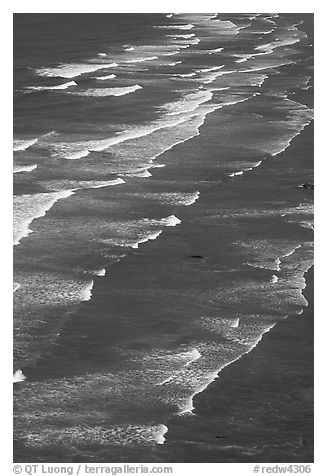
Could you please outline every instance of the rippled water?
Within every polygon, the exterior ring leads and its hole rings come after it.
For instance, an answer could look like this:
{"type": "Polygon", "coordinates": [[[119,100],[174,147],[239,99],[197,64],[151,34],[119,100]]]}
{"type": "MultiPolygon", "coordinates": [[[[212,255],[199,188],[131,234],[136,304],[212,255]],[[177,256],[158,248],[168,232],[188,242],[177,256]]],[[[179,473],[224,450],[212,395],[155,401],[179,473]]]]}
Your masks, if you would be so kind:
{"type": "Polygon", "coordinates": [[[169,417],[178,413],[186,418],[192,413],[194,395],[205,390],[222,369],[250,351],[260,342],[262,336],[290,313],[301,313],[307,302],[303,296],[304,274],[312,264],[312,195],[297,188],[300,183],[312,180],[312,151],[309,143],[301,156],[292,153],[292,142],[312,122],[312,47],[307,32],[311,18],[298,14],[266,14],[90,15],[15,15],[14,90],[14,262],[16,437],[16,461],[132,460],[138,448],[148,448],[154,461],[157,444],[164,445],[169,417]]]}

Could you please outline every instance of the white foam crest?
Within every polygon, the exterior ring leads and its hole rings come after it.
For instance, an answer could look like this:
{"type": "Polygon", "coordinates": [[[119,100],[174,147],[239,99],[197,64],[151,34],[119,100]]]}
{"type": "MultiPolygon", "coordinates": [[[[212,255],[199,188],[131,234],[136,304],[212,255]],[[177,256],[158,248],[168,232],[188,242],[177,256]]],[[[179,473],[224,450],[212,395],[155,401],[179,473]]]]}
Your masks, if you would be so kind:
{"type": "Polygon", "coordinates": [[[164,434],[165,435],[168,431],[168,427],[163,424],[161,424],[158,426],[158,430],[155,436],[155,440],[157,444],[164,444],[165,440],[164,434]]]}
{"type": "Polygon", "coordinates": [[[115,67],[119,65],[116,63],[98,63],[100,64],[93,63],[85,64],[61,64],[56,67],[50,68],[39,68],[34,71],[41,76],[73,78],[81,75],[90,73],[101,69],[105,69],[115,67]]]}
{"type": "Polygon", "coordinates": [[[226,367],[241,359],[245,355],[251,352],[258,344],[262,339],[263,335],[271,330],[275,325],[275,323],[264,329],[262,333],[248,349],[240,355],[234,359],[226,363],[221,366],[214,372],[208,374],[204,383],[196,389],[196,390],[186,401],[184,406],[179,413],[180,415],[184,415],[188,413],[192,413],[194,409],[193,400],[196,395],[203,392],[208,386],[212,381],[216,380],[222,370],[226,367]]]}
{"type": "MultiPolygon", "coordinates": [[[[182,357],[187,359],[186,363],[184,363],[181,370],[186,368],[191,364],[197,360],[202,357],[202,355],[197,349],[193,349],[192,351],[185,353],[177,355],[177,357],[182,357]]],[[[173,374],[164,380],[156,384],[156,386],[160,386],[170,382],[172,381],[178,376],[179,372],[178,371],[173,374]]]]}
{"type": "Polygon", "coordinates": [[[178,64],[181,64],[183,62],[181,61],[177,61],[172,63],[167,64],[167,66],[174,66],[178,64]]]}
{"type": "Polygon", "coordinates": [[[251,84],[254,86],[259,86],[257,87],[261,88],[263,84],[268,77],[269,76],[265,74],[260,77],[262,78],[257,77],[255,81],[251,84]]]}
{"type": "Polygon", "coordinates": [[[170,56],[175,55],[179,53],[179,50],[176,50],[176,51],[164,53],[161,54],[161,56],[170,56]]]}
{"type": "MultiPolygon", "coordinates": [[[[193,137],[199,134],[199,127],[203,124],[205,117],[205,113],[199,113],[200,114],[196,114],[188,116],[184,116],[180,119],[176,125],[182,124],[191,121],[193,122],[193,127],[195,127],[197,131],[189,131],[186,136],[185,136],[167,146],[162,150],[154,155],[151,160],[152,163],[161,155],[169,150],[182,143],[187,141],[193,137]]],[[[151,167],[157,166],[160,167],[164,167],[166,164],[152,164],[151,167]]],[[[208,113],[216,109],[217,108],[212,107],[208,113]]]]}
{"type": "Polygon", "coordinates": [[[21,286],[19,283],[13,283],[13,293],[22,287],[21,286]]]}
{"type": "Polygon", "coordinates": [[[48,183],[51,185],[60,187],[65,188],[74,192],[78,190],[89,189],[96,189],[123,184],[126,182],[121,178],[119,177],[114,179],[101,181],[99,180],[80,180],[82,181],[76,180],[61,180],[57,182],[52,181],[48,183]]]}
{"type": "Polygon", "coordinates": [[[88,301],[91,299],[92,295],[92,290],[94,285],[94,281],[92,279],[91,281],[87,283],[84,287],[81,292],[81,300],[84,301],[88,301]]]}
{"type": "Polygon", "coordinates": [[[236,318],[235,318],[231,321],[230,326],[232,328],[238,328],[239,326],[239,322],[240,322],[238,317],[236,318]]]}
{"type": "Polygon", "coordinates": [[[22,195],[14,197],[14,208],[13,213],[14,233],[13,244],[16,245],[20,244],[21,239],[29,235],[32,231],[29,227],[33,220],[44,216],[58,200],[69,197],[74,194],[74,190],[68,190],[64,191],[47,193],[42,193],[31,195],[22,195]]]}
{"type": "Polygon", "coordinates": [[[193,93],[186,94],[183,98],[177,101],[171,102],[173,103],[168,103],[161,108],[166,110],[169,115],[177,115],[190,112],[195,110],[202,104],[207,102],[211,100],[213,96],[211,92],[206,90],[207,91],[200,91],[193,93]]]}
{"type": "Polygon", "coordinates": [[[22,151],[27,149],[38,142],[38,138],[35,138],[31,139],[24,140],[20,139],[15,139],[14,138],[13,151],[22,151]]]}
{"type": "Polygon", "coordinates": [[[175,226],[181,223],[181,220],[174,215],[171,215],[166,218],[161,219],[159,222],[160,223],[166,226],[175,226]]]}
{"type": "Polygon", "coordinates": [[[26,378],[21,370],[20,369],[16,371],[13,376],[13,383],[17,383],[22,382],[27,379],[26,378]]]}
{"type": "Polygon", "coordinates": [[[173,17],[173,14],[167,14],[166,17],[169,18],[173,17]]]}
{"type": "Polygon", "coordinates": [[[125,63],[135,63],[149,61],[157,60],[158,58],[158,56],[153,56],[149,57],[143,57],[127,60],[125,60],[125,63]]]}
{"type": "Polygon", "coordinates": [[[104,97],[111,96],[115,96],[117,97],[126,95],[134,92],[138,90],[143,89],[143,87],[139,85],[135,85],[133,86],[124,87],[106,88],[94,88],[88,89],[84,91],[77,91],[70,94],[81,96],[104,97]]]}
{"type": "Polygon", "coordinates": [[[41,91],[54,90],[64,90],[73,86],[77,86],[77,83],[74,81],[70,81],[56,86],[30,86],[26,88],[29,90],[41,91]]]}
{"type": "Polygon", "coordinates": [[[180,74],[173,74],[172,76],[184,78],[192,77],[196,76],[196,73],[194,72],[190,73],[180,74]]]}
{"type": "Polygon", "coordinates": [[[172,205],[183,206],[189,206],[196,202],[199,198],[200,194],[199,190],[194,192],[185,193],[181,192],[177,192],[151,193],[151,199],[157,200],[161,203],[172,205]]]}
{"type": "MultiPolygon", "coordinates": [[[[92,152],[96,152],[105,150],[114,145],[146,136],[162,129],[167,129],[183,123],[190,119],[189,117],[181,117],[174,120],[167,121],[167,120],[160,121],[152,124],[138,127],[134,130],[130,131],[126,131],[119,133],[113,137],[108,139],[83,141],[84,142],[59,142],[51,144],[60,157],[70,160],[75,160],[83,158],[87,156],[92,152]]],[[[180,142],[176,142],[175,145],[180,142]]]]}
{"type": "Polygon", "coordinates": [[[132,177],[147,178],[152,176],[148,169],[144,169],[139,171],[129,172],[122,175],[128,177],[132,177]]]}
{"type": "Polygon", "coordinates": [[[220,76],[231,74],[235,73],[237,71],[233,70],[228,70],[230,71],[219,71],[216,73],[217,77],[220,76]]]}
{"type": "Polygon", "coordinates": [[[213,54],[218,53],[224,50],[224,48],[222,47],[214,49],[211,50],[208,50],[208,52],[210,55],[213,54]]]}
{"type": "Polygon", "coordinates": [[[210,87],[210,91],[215,91],[228,90],[231,88],[229,87],[210,87]]]}
{"type": "Polygon", "coordinates": [[[121,178],[117,178],[109,181],[97,182],[92,182],[89,186],[87,182],[85,183],[86,187],[84,188],[92,188],[96,189],[97,188],[101,188],[109,186],[119,185],[125,183],[125,181],[121,178]]]}
{"type": "Polygon", "coordinates": [[[311,121],[313,117],[313,111],[307,107],[299,103],[294,102],[286,98],[285,100],[293,104],[298,106],[298,110],[294,112],[297,113],[293,116],[295,120],[292,131],[293,133],[291,137],[286,139],[281,142],[277,149],[271,152],[271,156],[276,156],[280,154],[286,150],[291,144],[294,138],[300,134],[304,129],[311,121]],[[297,129],[293,128],[297,125],[297,129]]]}
{"type": "Polygon", "coordinates": [[[268,34],[272,33],[276,30],[273,28],[272,29],[267,31],[261,32],[260,33],[265,35],[268,34]]]}
{"type": "Polygon", "coordinates": [[[239,63],[240,63],[252,58],[256,56],[255,54],[244,54],[238,53],[240,54],[233,54],[232,56],[240,59],[235,61],[239,63]]]}
{"type": "Polygon", "coordinates": [[[166,25],[154,26],[154,28],[165,29],[171,29],[188,30],[192,29],[196,26],[192,24],[169,24],[171,25],[166,25]]]}
{"type": "Polygon", "coordinates": [[[243,174],[245,172],[241,171],[236,172],[227,174],[229,177],[239,176],[243,174]]]}
{"type": "Polygon", "coordinates": [[[217,71],[223,68],[224,67],[226,66],[224,65],[220,65],[218,66],[207,68],[197,70],[198,72],[203,73],[215,71],[217,71]]]}
{"type": "Polygon", "coordinates": [[[250,171],[254,169],[252,168],[255,168],[261,165],[262,161],[259,161],[250,167],[245,168],[244,171],[250,171]]]}
{"type": "Polygon", "coordinates": [[[295,44],[301,41],[300,40],[299,38],[287,38],[289,39],[285,39],[277,40],[273,42],[255,47],[254,49],[256,50],[263,51],[268,53],[272,53],[274,49],[284,46],[287,46],[295,44]]]}
{"type": "Polygon", "coordinates": [[[275,266],[276,271],[280,271],[281,269],[280,264],[281,266],[281,261],[279,257],[278,257],[274,260],[275,266]]]}
{"type": "Polygon", "coordinates": [[[292,255],[297,249],[301,248],[302,245],[301,244],[292,249],[288,252],[283,255],[282,254],[282,258],[288,257],[292,255]]]}
{"type": "Polygon", "coordinates": [[[193,33],[189,33],[191,34],[182,34],[168,35],[165,36],[169,37],[176,39],[189,39],[195,37],[195,34],[193,33]]]}
{"type": "MultiPolygon", "coordinates": [[[[220,104],[219,108],[223,108],[223,107],[235,105],[249,100],[261,94],[257,92],[248,97],[243,98],[236,100],[223,103],[220,104]]],[[[234,173],[234,175],[242,175],[243,173],[246,169],[239,171],[234,173]]]]}
{"type": "Polygon", "coordinates": [[[278,281],[278,277],[275,275],[273,275],[270,281],[270,282],[274,284],[275,283],[278,281]]]}
{"type": "Polygon", "coordinates": [[[223,20],[217,19],[217,21],[215,24],[215,26],[220,34],[223,35],[227,35],[229,36],[230,34],[235,35],[239,33],[239,31],[244,27],[237,27],[232,21],[228,20],[223,20]]]}
{"type": "Polygon", "coordinates": [[[235,73],[235,71],[231,70],[233,71],[216,71],[212,72],[202,73],[202,77],[199,80],[204,84],[209,84],[219,77],[225,75],[235,73]]]}
{"type": "Polygon", "coordinates": [[[114,74],[110,74],[110,75],[95,77],[96,80],[108,80],[116,78],[116,75],[114,74]]]}
{"type": "Polygon", "coordinates": [[[185,196],[183,199],[183,203],[185,206],[189,206],[196,202],[199,199],[200,193],[201,192],[197,191],[192,194],[188,195],[190,196],[185,196]]]}
{"type": "Polygon", "coordinates": [[[200,39],[196,37],[196,38],[189,40],[189,43],[187,44],[191,45],[195,45],[199,44],[201,40],[200,39]]]}
{"type": "Polygon", "coordinates": [[[94,271],[94,274],[100,277],[102,277],[106,275],[106,269],[104,268],[99,270],[94,271]]]}
{"type": "Polygon", "coordinates": [[[100,57],[106,57],[107,55],[107,53],[101,52],[99,52],[98,55],[100,57]]]}
{"type": "Polygon", "coordinates": [[[36,169],[38,165],[34,164],[29,166],[24,166],[14,165],[13,168],[13,173],[30,172],[36,169]]]}
{"type": "Polygon", "coordinates": [[[307,229],[309,229],[313,231],[314,229],[314,224],[312,222],[308,221],[302,221],[300,222],[299,223],[299,224],[302,228],[307,229]]]}
{"type": "Polygon", "coordinates": [[[255,67],[247,69],[241,70],[238,72],[245,73],[252,73],[258,71],[263,71],[263,70],[279,68],[279,67],[289,65],[293,63],[293,61],[288,61],[290,62],[281,63],[272,65],[255,67]]]}
{"type": "Polygon", "coordinates": [[[139,244],[145,243],[150,240],[155,240],[162,232],[162,230],[158,230],[158,231],[148,233],[147,235],[140,239],[138,241],[131,244],[123,245],[124,246],[128,246],[133,248],[136,249],[139,247],[139,244]]]}

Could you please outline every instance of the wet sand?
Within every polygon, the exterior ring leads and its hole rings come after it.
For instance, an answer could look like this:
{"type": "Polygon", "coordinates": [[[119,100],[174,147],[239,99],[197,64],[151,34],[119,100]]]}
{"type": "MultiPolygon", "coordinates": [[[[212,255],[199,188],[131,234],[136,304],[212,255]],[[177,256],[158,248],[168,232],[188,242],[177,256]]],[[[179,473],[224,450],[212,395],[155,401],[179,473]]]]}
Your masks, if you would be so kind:
{"type": "MultiPolygon", "coordinates": [[[[313,333],[314,329],[313,316],[314,305],[313,298],[313,267],[305,274],[306,288],[302,291],[309,305],[301,315],[289,314],[287,318],[278,322],[275,327],[263,335],[262,339],[252,351],[222,370],[217,379],[193,399],[194,415],[190,414],[183,417],[175,417],[166,423],[169,429],[165,443],[157,452],[166,455],[168,460],[181,462],[313,462],[313,333]]],[[[298,184],[313,181],[312,169],[313,131],[313,122],[302,133],[293,140],[291,146],[274,159],[266,161],[262,166],[243,178],[244,182],[249,180],[248,189],[254,187],[255,176],[262,173],[262,179],[255,183],[263,183],[266,176],[277,188],[284,187],[284,192],[291,189],[295,191],[298,184]],[[294,177],[292,181],[281,174],[279,183],[272,180],[273,175],[269,170],[276,170],[279,160],[284,164],[281,170],[301,170],[301,174],[294,177]]],[[[312,190],[298,189],[303,202],[311,198],[312,190]]],[[[296,100],[306,101],[305,94],[298,93],[296,100]]]]}
{"type": "Polygon", "coordinates": [[[313,309],[313,266],[306,275],[307,288],[303,292],[309,304],[302,315],[293,315],[280,322],[268,333],[263,336],[262,340],[254,350],[223,370],[217,379],[205,391],[194,398],[194,416],[180,418],[181,425],[170,425],[165,446],[167,451],[171,444],[180,447],[176,461],[203,462],[313,462],[313,309]],[[193,444],[197,449],[196,453],[191,452],[193,444]],[[187,432],[189,441],[184,441],[187,432]]]}

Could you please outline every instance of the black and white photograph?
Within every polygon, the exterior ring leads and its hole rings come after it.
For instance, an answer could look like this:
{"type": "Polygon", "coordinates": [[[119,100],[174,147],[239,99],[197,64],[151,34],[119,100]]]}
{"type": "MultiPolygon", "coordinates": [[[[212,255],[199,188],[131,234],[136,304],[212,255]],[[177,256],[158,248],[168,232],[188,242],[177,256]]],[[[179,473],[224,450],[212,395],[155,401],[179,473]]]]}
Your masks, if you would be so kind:
{"type": "Polygon", "coordinates": [[[293,467],[292,472],[309,473],[314,462],[314,311],[313,290],[314,112],[314,13],[304,9],[281,11],[263,2],[259,12],[245,2],[238,12],[224,4],[207,11],[193,1],[191,13],[175,13],[161,4],[161,11],[110,11],[110,5],[97,11],[22,10],[13,12],[13,457],[15,474],[42,474],[28,471],[26,464],[58,464],[53,473],[63,474],[67,464],[87,475],[86,465],[125,465],[158,464],[158,473],[168,473],[169,463],[250,463],[248,474],[265,472],[264,465],[293,467]]]}

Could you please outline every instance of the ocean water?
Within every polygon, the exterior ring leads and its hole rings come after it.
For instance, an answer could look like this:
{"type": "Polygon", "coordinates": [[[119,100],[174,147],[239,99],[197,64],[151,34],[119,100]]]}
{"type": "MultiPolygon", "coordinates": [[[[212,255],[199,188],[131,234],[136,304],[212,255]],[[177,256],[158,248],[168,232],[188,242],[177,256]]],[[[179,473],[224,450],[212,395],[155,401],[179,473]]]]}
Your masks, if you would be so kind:
{"type": "Polygon", "coordinates": [[[307,302],[302,293],[305,286],[304,274],[313,264],[313,191],[297,187],[313,180],[312,124],[313,114],[313,77],[312,15],[308,14],[16,14],[14,18],[14,324],[15,461],[170,461],[177,460],[178,444],[162,452],[169,434],[169,420],[175,415],[192,418],[194,396],[204,391],[222,370],[261,343],[262,336],[290,314],[301,314],[307,302]],[[300,153],[292,147],[299,136],[304,138],[300,153]]]}

